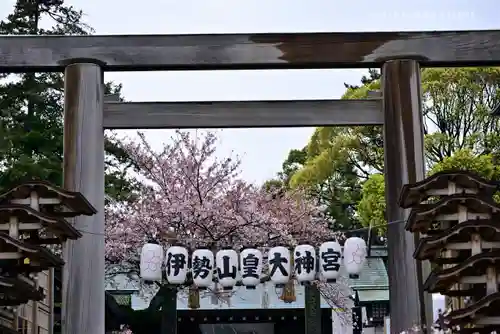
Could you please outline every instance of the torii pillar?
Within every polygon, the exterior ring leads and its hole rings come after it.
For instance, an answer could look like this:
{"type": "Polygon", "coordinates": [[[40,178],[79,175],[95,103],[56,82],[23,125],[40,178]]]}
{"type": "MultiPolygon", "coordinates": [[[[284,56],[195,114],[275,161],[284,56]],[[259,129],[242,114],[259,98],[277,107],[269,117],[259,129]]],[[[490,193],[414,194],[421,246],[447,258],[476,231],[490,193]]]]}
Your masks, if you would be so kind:
{"type": "Polygon", "coordinates": [[[415,325],[420,325],[429,329],[432,321],[432,301],[431,296],[423,291],[423,276],[427,277],[430,268],[429,264],[417,261],[412,257],[419,237],[405,230],[405,224],[409,211],[399,207],[399,196],[404,184],[417,182],[424,179],[425,175],[424,156],[424,137],[421,92],[420,66],[417,60],[405,59],[387,60],[382,67],[382,85],[384,120],[384,149],[385,159],[384,163],[386,206],[386,216],[388,223],[387,236],[389,253],[388,260],[390,303],[391,333],[398,333],[409,330],[415,325]]]}
{"type": "Polygon", "coordinates": [[[66,189],[82,193],[97,210],[97,214],[93,216],[80,216],[73,220],[74,226],[84,235],[81,239],[74,241],[67,241],[63,249],[65,264],[63,274],[62,329],[63,334],[105,334],[105,305],[104,220],[104,143],[103,120],[103,101],[104,85],[102,63],[89,59],[76,59],[67,61],[65,70],[64,141],[63,185],[66,189]]]}

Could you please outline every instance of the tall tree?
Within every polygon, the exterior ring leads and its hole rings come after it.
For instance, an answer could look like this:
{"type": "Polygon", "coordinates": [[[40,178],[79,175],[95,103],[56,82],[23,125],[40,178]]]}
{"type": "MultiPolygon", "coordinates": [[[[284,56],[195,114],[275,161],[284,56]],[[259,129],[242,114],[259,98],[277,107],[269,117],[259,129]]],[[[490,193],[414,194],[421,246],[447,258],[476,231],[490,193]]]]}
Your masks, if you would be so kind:
{"type": "MultiPolygon", "coordinates": [[[[500,100],[500,68],[442,68],[422,70],[422,85],[426,159],[426,168],[431,171],[452,161],[455,168],[474,168],[478,162],[491,161],[487,166],[495,165],[500,157],[500,120],[490,117],[490,112],[500,100]]],[[[308,146],[314,148],[303,167],[295,172],[290,179],[291,184],[306,184],[310,182],[315,186],[337,174],[344,182],[351,178],[352,173],[338,174],[339,166],[350,165],[357,181],[363,188],[353,187],[351,193],[356,195],[359,200],[354,209],[356,218],[365,226],[383,224],[385,220],[385,211],[383,167],[383,139],[381,127],[374,126],[343,128],[319,127],[311,138],[308,146]]],[[[376,72],[371,72],[372,80],[365,78],[361,86],[346,85],[347,90],[343,98],[348,99],[367,98],[369,91],[380,89],[380,83],[376,72]]],[[[496,172],[492,172],[490,177],[496,177],[496,172]]]]}
{"type": "MultiPolygon", "coordinates": [[[[18,75],[1,74],[0,95],[0,122],[1,126],[0,165],[0,192],[10,187],[21,180],[29,178],[39,178],[58,184],[62,182],[63,91],[63,76],[59,73],[29,73],[18,75]]],[[[63,0],[17,0],[12,13],[0,22],[0,35],[45,35],[58,34],[85,35],[93,32],[91,28],[82,21],[82,12],[64,4],[63,0]],[[51,26],[47,30],[41,26],[45,26],[51,26]]],[[[135,189],[135,181],[126,176],[125,170],[130,161],[126,155],[120,148],[113,137],[108,136],[105,145],[107,154],[106,188],[108,195],[118,200],[127,199],[135,189]]],[[[106,83],[106,93],[119,93],[122,86],[106,83]]]]}

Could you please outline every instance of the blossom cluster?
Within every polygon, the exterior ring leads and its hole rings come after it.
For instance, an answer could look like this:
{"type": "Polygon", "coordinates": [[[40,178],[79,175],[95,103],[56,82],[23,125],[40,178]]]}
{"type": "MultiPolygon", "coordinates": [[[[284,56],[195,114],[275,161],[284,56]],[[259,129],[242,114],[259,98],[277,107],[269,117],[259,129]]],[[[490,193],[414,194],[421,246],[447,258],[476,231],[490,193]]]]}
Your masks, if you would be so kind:
{"type": "MultiPolygon", "coordinates": [[[[292,247],[300,242],[306,242],[315,245],[340,236],[329,228],[329,221],[322,213],[321,208],[300,189],[285,191],[281,189],[270,190],[247,183],[240,176],[241,160],[235,156],[221,159],[216,156],[217,136],[212,132],[194,136],[188,132],[177,131],[174,137],[159,151],[154,150],[143,135],[139,133],[139,140],[123,143],[123,147],[133,160],[137,179],[143,183],[138,194],[127,203],[109,205],[106,210],[106,262],[109,267],[119,265],[126,270],[138,270],[140,248],[152,239],[166,246],[177,242],[193,249],[207,246],[215,250],[225,246],[230,246],[235,249],[245,246],[270,247],[277,245],[288,245],[292,247]]],[[[329,292],[324,288],[326,295],[336,295],[335,289],[329,292]]]]}

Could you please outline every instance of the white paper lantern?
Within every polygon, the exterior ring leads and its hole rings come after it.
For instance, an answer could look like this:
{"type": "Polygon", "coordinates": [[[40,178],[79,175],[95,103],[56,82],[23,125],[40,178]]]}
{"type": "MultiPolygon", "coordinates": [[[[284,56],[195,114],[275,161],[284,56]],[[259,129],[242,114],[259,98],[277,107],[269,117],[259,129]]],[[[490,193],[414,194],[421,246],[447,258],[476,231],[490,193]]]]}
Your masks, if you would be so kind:
{"type": "Polygon", "coordinates": [[[202,289],[204,289],[208,287],[212,284],[214,267],[215,261],[214,256],[212,251],[208,249],[196,249],[192,255],[192,266],[193,281],[196,286],[202,289]]]}
{"type": "Polygon", "coordinates": [[[159,244],[153,243],[148,243],[143,246],[141,251],[140,258],[140,276],[142,280],[149,281],[161,281],[162,275],[163,249],[159,244]]]}
{"type": "Polygon", "coordinates": [[[349,277],[355,279],[359,278],[359,274],[363,268],[366,258],[367,247],[366,243],[362,238],[356,237],[352,237],[347,239],[344,245],[344,264],[346,271],[349,275],[349,277]]]}
{"type": "Polygon", "coordinates": [[[173,246],[168,248],[165,259],[166,265],[166,269],[167,279],[170,284],[183,284],[186,280],[188,269],[188,251],[185,247],[179,246],[173,246]]]}
{"type": "Polygon", "coordinates": [[[313,281],[316,276],[316,252],[314,247],[310,245],[306,244],[302,244],[296,246],[294,250],[294,264],[295,274],[298,282],[302,284],[313,281]]]}
{"type": "Polygon", "coordinates": [[[278,287],[282,287],[289,281],[291,273],[291,257],[289,249],[282,246],[272,247],[269,251],[268,258],[270,280],[278,287]]]}
{"type": "Polygon", "coordinates": [[[236,251],[230,248],[226,248],[221,250],[216,253],[216,264],[219,284],[223,287],[224,290],[231,290],[236,285],[236,281],[238,269],[238,255],[236,251]]]}
{"type": "Polygon", "coordinates": [[[342,250],[340,244],[335,241],[329,241],[322,244],[319,249],[319,270],[322,276],[326,279],[328,283],[334,283],[339,276],[339,271],[341,263],[342,254],[342,250]]]}
{"type": "Polygon", "coordinates": [[[245,248],[240,254],[240,269],[242,278],[242,282],[246,287],[248,289],[254,289],[260,282],[260,278],[262,273],[263,263],[263,256],[261,251],[257,249],[253,248],[245,248]]]}

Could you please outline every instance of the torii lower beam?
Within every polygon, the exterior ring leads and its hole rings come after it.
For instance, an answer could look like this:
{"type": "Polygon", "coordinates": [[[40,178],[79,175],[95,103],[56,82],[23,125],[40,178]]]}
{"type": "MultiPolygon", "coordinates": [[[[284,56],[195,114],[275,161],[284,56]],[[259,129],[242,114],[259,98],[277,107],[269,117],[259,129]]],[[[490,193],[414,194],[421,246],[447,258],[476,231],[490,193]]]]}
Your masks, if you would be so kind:
{"type": "Polygon", "coordinates": [[[104,129],[141,129],[232,128],[281,127],[349,126],[368,125],[383,125],[382,99],[352,100],[312,100],[290,101],[236,101],[214,102],[109,102],[113,97],[107,97],[104,107],[104,129]]]}

